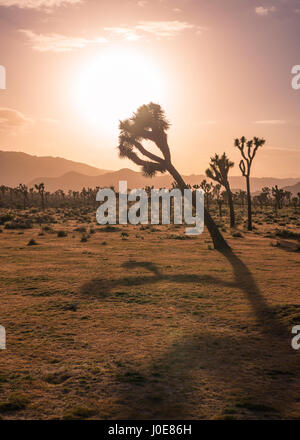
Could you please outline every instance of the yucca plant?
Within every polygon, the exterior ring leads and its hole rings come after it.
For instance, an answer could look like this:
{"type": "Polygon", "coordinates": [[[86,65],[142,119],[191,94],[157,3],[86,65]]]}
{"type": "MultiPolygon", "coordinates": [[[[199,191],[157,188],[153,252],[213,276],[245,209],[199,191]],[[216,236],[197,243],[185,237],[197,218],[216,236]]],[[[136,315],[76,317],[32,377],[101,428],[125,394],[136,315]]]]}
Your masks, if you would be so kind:
{"type": "Polygon", "coordinates": [[[217,155],[216,153],[214,157],[211,157],[209,167],[206,171],[206,175],[211,179],[217,182],[224,187],[227,193],[230,212],[230,226],[233,227],[235,226],[235,215],[234,210],[233,199],[228,178],[229,171],[235,164],[231,161],[229,159],[224,152],[222,156],[217,155]]]}
{"type": "Polygon", "coordinates": [[[265,144],[265,140],[261,138],[255,137],[249,141],[243,136],[239,139],[235,139],[234,146],[238,148],[241,152],[242,158],[239,164],[239,167],[243,176],[246,178],[247,195],[248,207],[248,230],[252,231],[253,227],[252,224],[252,209],[251,202],[250,179],[250,175],[252,163],[257,151],[259,147],[263,146],[265,144]]]}

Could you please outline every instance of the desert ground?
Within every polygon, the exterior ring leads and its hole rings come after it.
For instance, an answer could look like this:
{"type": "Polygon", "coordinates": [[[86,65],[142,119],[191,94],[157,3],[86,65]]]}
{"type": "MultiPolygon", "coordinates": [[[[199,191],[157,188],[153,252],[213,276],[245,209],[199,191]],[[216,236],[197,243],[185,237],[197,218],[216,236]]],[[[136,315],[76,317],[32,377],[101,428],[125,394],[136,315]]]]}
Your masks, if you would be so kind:
{"type": "Polygon", "coordinates": [[[7,330],[7,350],[0,350],[0,419],[294,419],[300,417],[300,352],[291,348],[292,326],[300,325],[299,268],[300,208],[281,209],[277,216],[271,209],[254,210],[254,232],[247,232],[244,225],[245,213],[240,208],[237,229],[231,231],[226,220],[219,220],[219,224],[233,251],[223,254],[215,250],[206,231],[197,237],[186,238],[183,226],[98,226],[95,221],[95,211],[91,208],[12,211],[6,219],[7,210],[1,210],[2,222],[0,237],[1,254],[0,279],[0,322],[7,330]],[[30,222],[32,227],[22,228],[18,222],[30,222]]]}

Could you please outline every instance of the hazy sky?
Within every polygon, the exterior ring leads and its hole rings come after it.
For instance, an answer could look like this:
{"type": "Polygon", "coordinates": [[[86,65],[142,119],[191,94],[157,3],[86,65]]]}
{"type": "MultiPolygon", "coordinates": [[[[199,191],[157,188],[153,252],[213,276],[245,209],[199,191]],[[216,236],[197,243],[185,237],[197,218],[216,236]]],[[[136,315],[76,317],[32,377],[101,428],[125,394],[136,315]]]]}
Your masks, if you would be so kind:
{"type": "MultiPolygon", "coordinates": [[[[254,171],[257,176],[299,177],[300,147],[300,91],[291,88],[292,66],[300,64],[300,0],[20,0],[0,0],[0,64],[6,68],[6,90],[0,90],[0,149],[27,152],[31,154],[59,156],[87,163],[104,169],[134,168],[129,161],[120,160],[117,155],[118,119],[129,116],[136,106],[154,100],[163,106],[171,123],[169,138],[174,164],[184,173],[203,173],[212,154],[225,151],[237,163],[239,155],[233,149],[233,139],[243,135],[264,137],[267,141],[264,152],[258,153],[254,171]]],[[[237,165],[232,174],[239,175],[237,165]]]]}

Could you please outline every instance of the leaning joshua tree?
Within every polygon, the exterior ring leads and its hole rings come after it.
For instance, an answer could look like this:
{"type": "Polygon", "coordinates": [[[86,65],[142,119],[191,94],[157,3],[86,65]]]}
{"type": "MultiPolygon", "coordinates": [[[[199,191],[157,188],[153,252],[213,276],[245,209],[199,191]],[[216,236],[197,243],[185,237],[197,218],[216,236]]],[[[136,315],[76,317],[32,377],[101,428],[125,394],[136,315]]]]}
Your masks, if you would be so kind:
{"type": "Polygon", "coordinates": [[[265,140],[260,138],[256,137],[249,141],[243,136],[239,139],[235,139],[234,145],[241,151],[242,158],[239,164],[239,167],[243,175],[246,179],[247,192],[248,212],[248,230],[252,232],[252,210],[251,203],[250,180],[250,173],[253,160],[259,147],[263,146],[265,144],[265,140]]]}
{"type": "MultiPolygon", "coordinates": [[[[166,133],[169,127],[169,123],[166,119],[165,114],[160,105],[153,103],[149,103],[151,104],[140,106],[131,118],[120,122],[119,127],[120,131],[119,140],[119,154],[121,158],[128,158],[141,167],[145,175],[150,177],[154,176],[157,172],[169,172],[177,183],[179,188],[183,190],[188,187],[177,170],[176,170],[171,161],[171,156],[166,133]],[[142,143],[144,140],[153,142],[160,151],[161,155],[156,155],[145,148],[142,143]]],[[[229,247],[209,213],[204,208],[204,221],[213,241],[215,248],[219,250],[229,249],[229,247]]]]}
{"type": "Polygon", "coordinates": [[[235,227],[235,217],[234,210],[232,193],[230,187],[228,176],[229,171],[235,164],[231,161],[229,159],[224,152],[222,156],[215,154],[215,156],[211,158],[209,166],[211,167],[206,170],[206,176],[222,185],[225,189],[227,193],[228,197],[228,201],[230,212],[230,227],[235,227]]]}

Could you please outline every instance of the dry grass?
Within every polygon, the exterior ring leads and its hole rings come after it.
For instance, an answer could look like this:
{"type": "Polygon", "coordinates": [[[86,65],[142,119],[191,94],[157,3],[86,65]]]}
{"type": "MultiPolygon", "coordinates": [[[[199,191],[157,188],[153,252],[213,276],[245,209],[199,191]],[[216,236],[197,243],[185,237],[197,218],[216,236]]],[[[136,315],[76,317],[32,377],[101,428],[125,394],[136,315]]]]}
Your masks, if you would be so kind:
{"type": "MultiPolygon", "coordinates": [[[[196,238],[184,240],[173,239],[184,234],[182,227],[119,227],[115,230],[105,229],[86,222],[78,222],[58,216],[58,222],[42,233],[40,228],[17,230],[3,229],[0,239],[2,261],[0,269],[0,324],[7,328],[7,350],[0,352],[0,418],[19,419],[83,418],[112,419],[128,418],[143,419],[216,419],[298,418],[300,414],[300,353],[291,349],[291,326],[300,323],[299,281],[299,252],[291,246],[278,245],[274,234],[276,225],[265,224],[261,219],[255,232],[232,236],[228,228],[225,234],[234,250],[233,254],[223,255],[214,250],[206,233],[196,238]],[[38,243],[34,246],[26,246],[32,238],[38,243]],[[67,233],[59,238],[57,232],[63,229],[67,233]]],[[[299,233],[300,229],[296,224],[285,226],[299,233]]]]}

